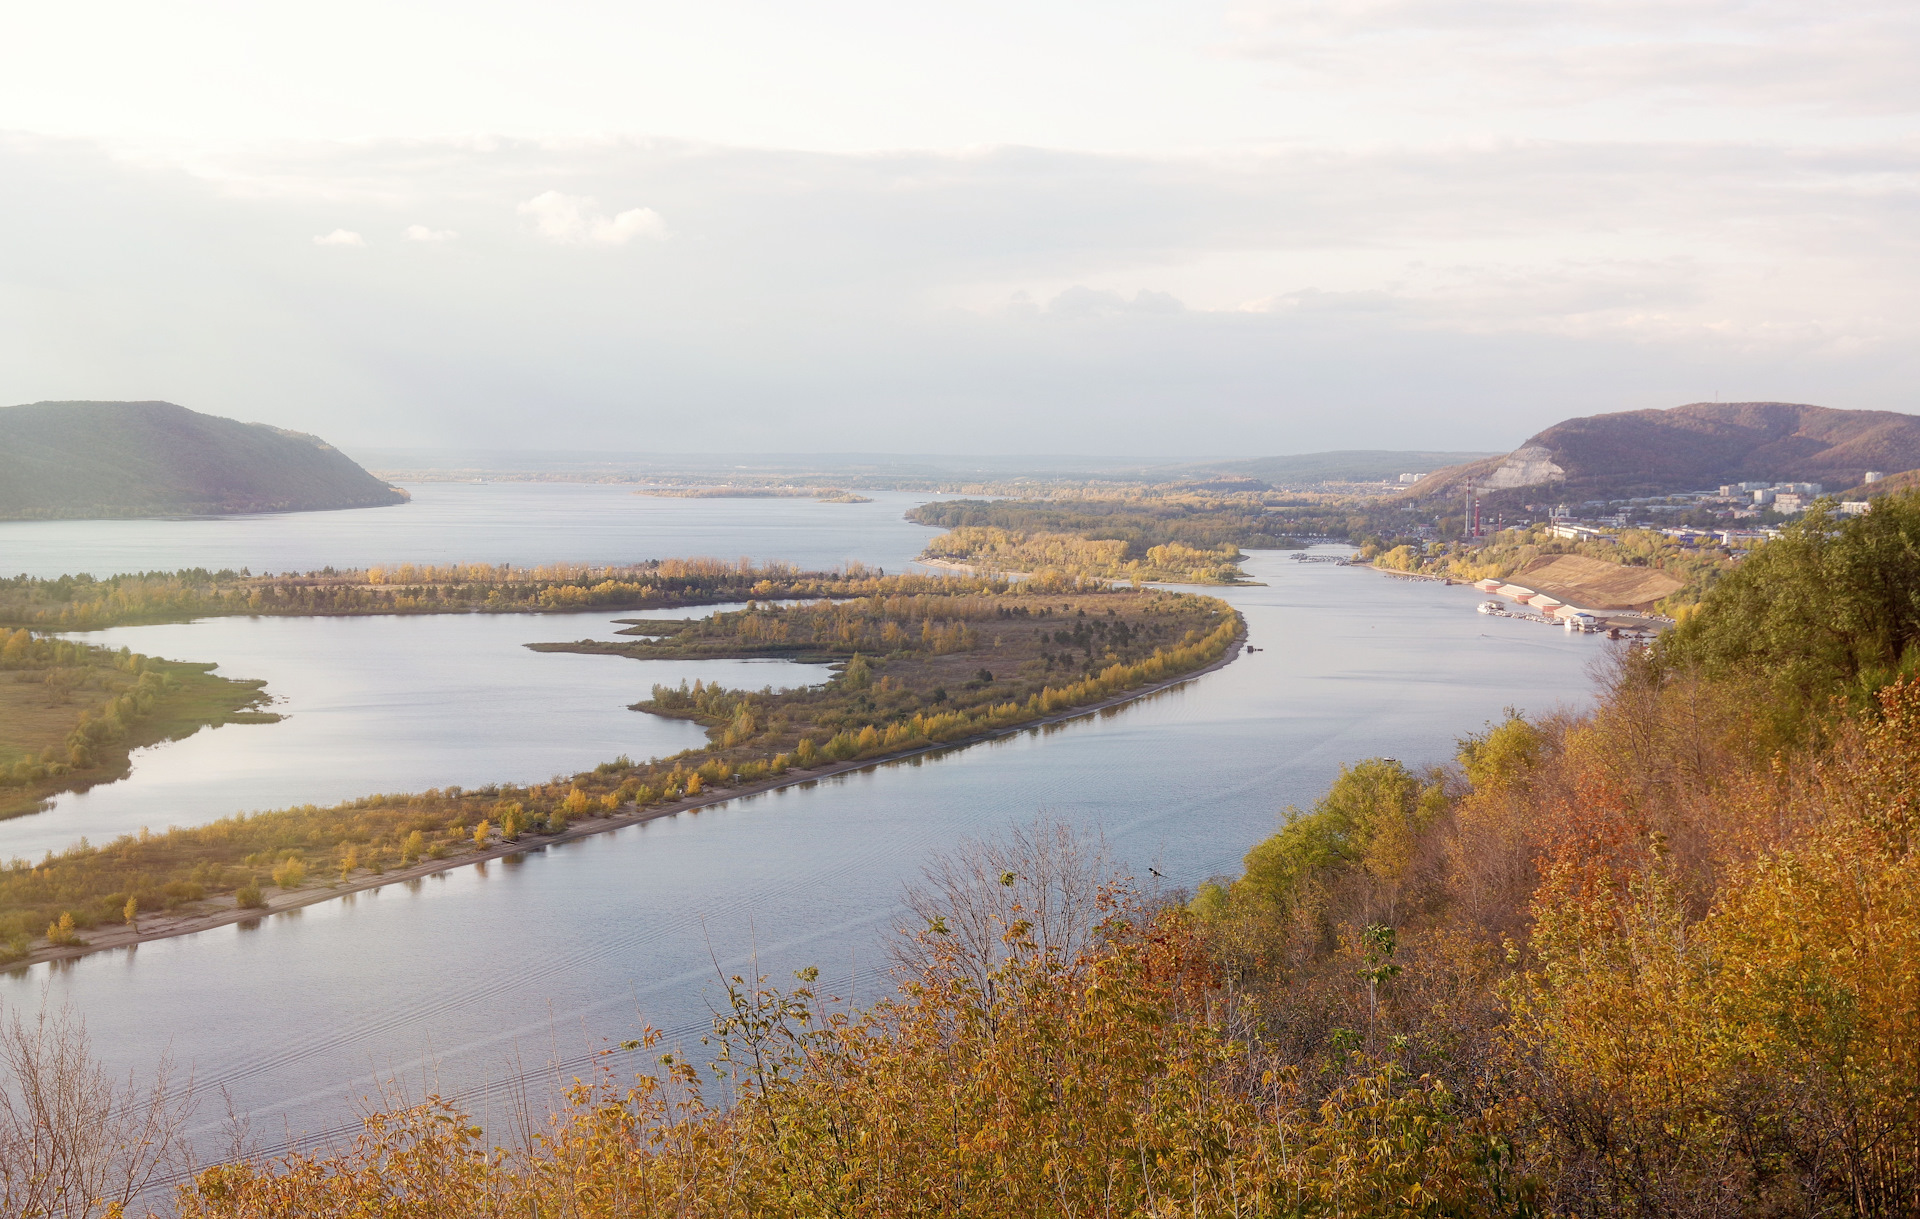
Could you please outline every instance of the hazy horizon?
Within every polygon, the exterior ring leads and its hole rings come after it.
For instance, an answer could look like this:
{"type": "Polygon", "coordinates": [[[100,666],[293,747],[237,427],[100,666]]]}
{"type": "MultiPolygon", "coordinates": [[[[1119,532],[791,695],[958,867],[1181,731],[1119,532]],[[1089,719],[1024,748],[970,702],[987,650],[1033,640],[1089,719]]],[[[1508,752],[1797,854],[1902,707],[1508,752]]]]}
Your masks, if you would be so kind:
{"type": "Polygon", "coordinates": [[[1916,368],[1912,209],[1920,15],[1886,0],[1807,8],[1780,2],[1460,4],[1458,0],[990,5],[926,11],[879,5],[664,4],[231,6],[203,0],[159,9],[111,0],[15,13],[0,58],[0,400],[152,399],[319,434],[344,448],[544,448],[703,453],[1296,454],[1349,449],[1505,450],[1563,417],[1722,399],[1911,411],[1916,368]]]}

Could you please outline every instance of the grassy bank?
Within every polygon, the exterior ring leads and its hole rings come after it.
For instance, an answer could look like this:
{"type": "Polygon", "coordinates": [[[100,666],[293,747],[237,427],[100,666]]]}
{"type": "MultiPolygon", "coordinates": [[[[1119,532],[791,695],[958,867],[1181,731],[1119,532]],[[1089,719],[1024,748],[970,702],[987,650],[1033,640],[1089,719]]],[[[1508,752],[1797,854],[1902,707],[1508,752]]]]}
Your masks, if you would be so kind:
{"type": "Polygon", "coordinates": [[[232,723],[272,722],[280,717],[256,709],[264,699],[263,683],[215,677],[212,665],[165,661],[121,650],[47,638],[20,630],[0,632],[0,819],[34,812],[52,795],[122,778],[129,772],[132,749],[182,738],[206,727],[232,723]]]}

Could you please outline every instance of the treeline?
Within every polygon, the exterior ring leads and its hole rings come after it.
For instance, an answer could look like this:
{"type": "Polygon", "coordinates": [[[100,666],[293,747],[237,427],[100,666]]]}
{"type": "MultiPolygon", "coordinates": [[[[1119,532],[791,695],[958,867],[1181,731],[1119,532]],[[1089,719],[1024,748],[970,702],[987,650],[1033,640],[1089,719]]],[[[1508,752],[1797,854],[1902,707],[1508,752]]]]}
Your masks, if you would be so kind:
{"type": "MultiPolygon", "coordinates": [[[[939,577],[891,576],[856,563],[834,572],[807,572],[782,564],[675,559],[618,567],[565,565],[531,568],[477,564],[423,565],[255,576],[240,572],[198,569],[118,575],[104,578],[73,574],[51,579],[24,576],[0,580],[0,624],[46,630],[81,630],[228,615],[339,615],[473,612],[546,612],[593,609],[643,609],[773,597],[841,597],[944,592],[954,584],[939,577]]],[[[992,587],[989,580],[968,587],[992,587]]]]}
{"type": "Polygon", "coordinates": [[[1067,534],[1094,541],[1115,540],[1125,543],[1124,558],[1141,560],[1152,546],[1177,544],[1206,552],[1240,547],[1261,549],[1298,547],[1287,521],[1268,512],[1256,496],[1165,495],[1104,498],[1084,497],[1037,500],[953,500],[927,503],[910,509],[906,516],[919,523],[948,530],[979,527],[1038,534],[1067,534]]]}
{"type": "Polygon", "coordinates": [[[1089,540],[1118,540],[1128,543],[1127,559],[1141,559],[1152,546],[1175,543],[1199,550],[1297,548],[1301,539],[1334,538],[1360,544],[1368,540],[1397,540],[1417,526],[1444,525],[1434,506],[1411,505],[1399,497],[1279,491],[1245,492],[1207,491],[1173,486],[1058,494],[1044,499],[1027,496],[998,501],[956,500],[923,504],[908,511],[909,520],[944,529],[979,527],[1034,533],[1061,533],[1089,540]]]}
{"type": "Polygon", "coordinates": [[[1002,600],[987,596],[911,596],[893,595],[796,605],[756,604],[743,611],[723,612],[685,623],[658,621],[637,623],[626,633],[654,635],[677,655],[798,655],[812,657],[851,655],[856,652],[885,654],[921,651],[940,653],[966,651],[978,646],[979,635],[968,623],[1007,617],[1011,610],[1002,600]]]}
{"type": "MultiPolygon", "coordinates": [[[[1043,583],[997,584],[993,595],[885,595],[806,604],[750,603],[746,609],[716,613],[700,620],[634,620],[621,634],[647,637],[651,643],[640,646],[605,643],[586,649],[574,644],[534,644],[536,650],[585,650],[622,653],[644,659],[674,658],[787,656],[804,660],[843,658],[859,653],[882,656],[939,655],[972,651],[983,644],[977,623],[995,623],[989,644],[1000,661],[1018,663],[1036,649],[1018,647],[1002,652],[1008,642],[1026,643],[1026,632],[1011,632],[1010,623],[1041,622],[1065,611],[1044,599],[1054,595],[1043,583]]],[[[1123,646],[1111,659],[1118,659],[1137,640],[1123,618],[1111,624],[1096,618],[1100,632],[1114,631],[1113,642],[1123,646]]],[[[1159,618],[1140,627],[1139,640],[1166,639],[1174,628],[1159,618]]],[[[1141,611],[1142,602],[1110,595],[1102,608],[1130,614],[1141,611]]],[[[1079,590],[1078,594],[1105,591],[1094,587],[1079,590]]]]}
{"type": "Polygon", "coordinates": [[[1431,509],[1412,510],[1402,501],[1378,497],[1278,492],[1206,494],[1178,488],[1149,488],[1125,494],[1062,496],[1047,499],[955,500],[919,505],[908,512],[909,519],[949,531],[930,543],[925,556],[992,570],[1066,573],[1087,578],[1223,584],[1240,582],[1241,549],[1296,549],[1307,539],[1332,539],[1371,544],[1376,552],[1392,550],[1417,526],[1432,526],[1438,519],[1431,509]]]}
{"type": "Polygon", "coordinates": [[[838,604],[810,607],[761,606],[714,618],[752,651],[747,624],[814,615],[826,622],[944,622],[972,633],[973,650],[954,652],[940,636],[891,653],[853,656],[822,686],[789,691],[659,687],[641,709],[694,720],[709,728],[710,746],[642,764],[623,758],[545,785],[454,788],[261,813],[74,848],[36,863],[15,859],[0,874],[0,961],[26,958],[40,944],[73,943],[92,927],[212,900],[260,904],[262,891],[365,879],[425,859],[460,855],[530,835],[557,834],[582,817],[645,809],[712,792],[752,786],[803,770],[977,738],[1203,667],[1229,654],[1242,630],[1238,615],[1217,600],[1180,593],[1092,590],[1064,600],[1020,586],[878,578],[858,614],[838,604]],[[959,586],[949,599],[901,589],[959,586]]]}
{"type": "Polygon", "coordinates": [[[1099,540],[1063,533],[1012,531],[994,527],[960,526],[928,543],[922,557],[965,564],[988,572],[1019,571],[1043,577],[1061,574],[1079,578],[1212,584],[1240,583],[1239,563],[1244,556],[1232,545],[1205,551],[1175,541],[1150,547],[1138,558],[1129,558],[1129,544],[1119,540],[1099,540]]]}
{"type": "Polygon", "coordinates": [[[181,1198],[187,1216],[380,1213],[422,1196],[463,1215],[923,1215],[1911,1215],[1920,1208],[1920,658],[1920,500],[1908,495],[1853,521],[1804,521],[1709,589],[1700,610],[1648,653],[1622,653],[1592,712],[1505,721],[1461,742],[1456,764],[1423,772],[1386,758],[1351,765],[1318,804],[1249,853],[1243,875],[1205,886],[1187,906],[1160,904],[1053,851],[987,853],[935,868],[936,891],[909,903],[919,931],[900,945],[900,992],[863,1013],[831,1003],[808,970],[791,990],[737,977],[708,1047],[713,1069],[646,1035],[609,1054],[538,1136],[490,1151],[469,1121],[440,1102],[376,1116],[355,1148],[238,1163],[202,1175],[181,1198]]]}

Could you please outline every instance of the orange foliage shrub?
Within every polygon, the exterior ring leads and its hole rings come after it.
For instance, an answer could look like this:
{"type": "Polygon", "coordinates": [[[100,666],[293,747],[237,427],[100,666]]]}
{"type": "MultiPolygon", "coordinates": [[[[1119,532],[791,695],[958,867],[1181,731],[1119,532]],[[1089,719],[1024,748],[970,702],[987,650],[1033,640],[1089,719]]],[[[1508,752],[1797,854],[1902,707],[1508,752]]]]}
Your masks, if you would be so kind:
{"type": "Polygon", "coordinates": [[[468,1119],[437,1101],[371,1117],[353,1149],[204,1171],[179,1200],[184,1219],[284,1216],[312,1219],[412,1215],[607,1217],[723,1214],[858,1217],[1059,1215],[1450,1214],[1518,1212],[1527,1197],[1486,1117],[1465,1113],[1447,1089],[1376,1065],[1312,1104],[1290,1076],[1254,1072],[1219,1022],[1219,984],[1189,918],[1171,912],[1137,925],[1113,905],[1099,944],[1069,959],[1034,942],[1017,906],[1004,931],[1006,955],[980,982],[938,931],[929,932],[927,965],[894,1000],[856,1017],[817,998],[810,970],[789,994],[733,978],[731,1008],[715,1021],[720,1070],[736,1092],[730,1108],[705,1097],[702,1073],[673,1055],[625,1088],[607,1071],[576,1084],[568,1104],[537,1137],[512,1150],[489,1148],[468,1119]]]}

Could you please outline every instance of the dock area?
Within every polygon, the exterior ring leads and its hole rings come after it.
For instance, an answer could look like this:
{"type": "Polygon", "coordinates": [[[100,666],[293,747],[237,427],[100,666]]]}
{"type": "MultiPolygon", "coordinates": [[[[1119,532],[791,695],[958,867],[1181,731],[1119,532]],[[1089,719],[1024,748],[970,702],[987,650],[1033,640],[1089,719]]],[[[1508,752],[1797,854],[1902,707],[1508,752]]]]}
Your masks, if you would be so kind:
{"type": "Polygon", "coordinates": [[[1568,631],[1578,633],[1603,633],[1612,638],[1643,637],[1661,632],[1675,624],[1673,619],[1646,611],[1626,609],[1589,608],[1565,602],[1550,594],[1530,588],[1491,578],[1475,582],[1474,587],[1493,596],[1508,598],[1514,606],[1493,599],[1479,605],[1479,613],[1562,626],[1568,631]]]}

